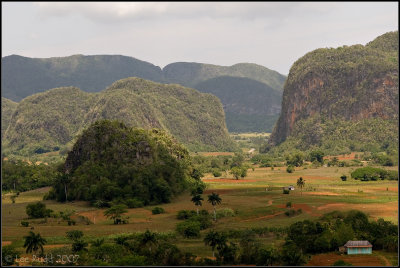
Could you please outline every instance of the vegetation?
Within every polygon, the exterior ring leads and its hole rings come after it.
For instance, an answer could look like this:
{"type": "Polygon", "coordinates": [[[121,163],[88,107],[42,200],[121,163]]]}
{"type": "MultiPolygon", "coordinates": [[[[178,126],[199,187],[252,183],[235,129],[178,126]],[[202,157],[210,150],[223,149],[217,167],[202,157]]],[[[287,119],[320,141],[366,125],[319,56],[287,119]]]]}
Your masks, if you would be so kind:
{"type": "Polygon", "coordinates": [[[18,104],[19,103],[17,103],[6,98],[2,97],[1,102],[2,109],[1,122],[1,132],[2,138],[11,120],[13,114],[18,104]]]}
{"type": "MultiPolygon", "coordinates": [[[[392,48],[398,47],[398,31],[378,37],[366,46],[358,45],[318,49],[308,53],[293,64],[287,79],[283,95],[282,112],[269,141],[270,146],[281,144],[279,150],[286,153],[294,149],[301,150],[311,150],[319,148],[326,154],[334,155],[352,151],[367,151],[374,152],[385,151],[389,148],[397,150],[398,134],[398,51],[392,48]],[[383,45],[383,40],[388,43],[383,45]]],[[[268,151],[272,148],[266,146],[263,151],[268,151]]]]}
{"type": "Polygon", "coordinates": [[[46,209],[46,205],[44,203],[40,202],[35,202],[37,203],[28,204],[26,207],[26,213],[29,217],[30,218],[41,218],[48,217],[51,215],[52,211],[51,209],[46,209]]]}
{"type": "Polygon", "coordinates": [[[354,171],[351,173],[351,177],[355,179],[359,179],[362,181],[367,181],[372,180],[372,181],[388,179],[389,180],[398,180],[398,171],[394,170],[386,170],[378,168],[370,167],[365,167],[363,168],[359,168],[354,171]]]}
{"type": "Polygon", "coordinates": [[[177,85],[166,85],[152,82],[137,78],[128,78],[113,83],[108,89],[98,93],[87,93],[72,87],[54,89],[28,97],[19,103],[12,120],[3,138],[4,156],[27,157],[42,157],[47,155],[47,159],[59,160],[70,150],[78,135],[90,124],[100,119],[117,119],[132,127],[140,127],[148,129],[155,128],[163,129],[193,151],[231,151],[236,149],[235,145],[230,138],[225,125],[223,108],[217,97],[177,85]]]}
{"type": "Polygon", "coordinates": [[[190,174],[191,170],[189,154],[186,149],[164,132],[156,129],[148,130],[130,128],[118,121],[103,120],[92,124],[77,140],[65,163],[63,173],[60,177],[67,177],[69,182],[63,182],[59,179],[55,182],[53,191],[48,198],[55,198],[59,201],[65,201],[66,189],[68,189],[68,200],[87,200],[98,206],[110,206],[112,201],[119,203],[125,203],[133,198],[142,202],[146,205],[170,202],[171,198],[179,194],[188,187],[191,182],[190,174]]]}
{"type": "Polygon", "coordinates": [[[27,236],[24,236],[25,241],[24,244],[24,248],[26,248],[26,253],[30,253],[34,252],[36,254],[39,248],[42,255],[44,251],[43,246],[44,245],[47,243],[46,239],[42,238],[40,234],[38,233],[36,234],[33,232],[31,230],[27,236]]]}
{"type": "Polygon", "coordinates": [[[276,121],[279,115],[282,96],[282,91],[272,88],[264,83],[247,78],[224,76],[220,76],[196,84],[195,88],[202,92],[210,93],[218,97],[222,102],[226,116],[226,122],[229,132],[271,132],[276,121]]]}
{"type": "Polygon", "coordinates": [[[219,194],[213,192],[212,194],[208,195],[208,199],[207,201],[212,204],[214,211],[214,221],[216,221],[217,220],[216,215],[216,210],[215,206],[221,203],[222,201],[222,200],[219,196],[219,194]]]}
{"type": "Polygon", "coordinates": [[[34,164],[29,164],[28,162],[19,160],[5,160],[3,157],[2,162],[2,191],[10,191],[19,192],[32,190],[34,189],[52,185],[57,174],[57,164],[53,164],[49,165],[41,164],[38,165],[34,164]]]}

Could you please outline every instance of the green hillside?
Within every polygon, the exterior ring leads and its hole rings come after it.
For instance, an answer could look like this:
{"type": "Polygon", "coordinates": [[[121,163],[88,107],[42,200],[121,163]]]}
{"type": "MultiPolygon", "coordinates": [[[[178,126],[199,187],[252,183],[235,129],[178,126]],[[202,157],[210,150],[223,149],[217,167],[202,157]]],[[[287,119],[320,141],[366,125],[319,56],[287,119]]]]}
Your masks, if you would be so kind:
{"type": "Polygon", "coordinates": [[[226,116],[227,127],[230,132],[243,132],[247,131],[256,132],[271,132],[280,112],[282,93],[261,82],[247,78],[225,76],[221,76],[198,83],[195,87],[202,92],[210,93],[218,97],[222,102],[226,116]]]}
{"type": "Polygon", "coordinates": [[[2,79],[1,84],[3,96],[15,101],[19,101],[26,97],[39,92],[54,88],[72,86],[80,88],[87,92],[97,92],[104,89],[117,80],[128,77],[140,77],[145,79],[159,82],[163,81],[162,69],[152,64],[130,57],[118,55],[97,55],[93,56],[75,55],[67,57],[39,58],[31,58],[14,55],[2,58],[2,79]]]}
{"type": "Polygon", "coordinates": [[[349,151],[353,148],[383,150],[395,146],[398,142],[399,97],[398,74],[398,32],[391,32],[380,36],[365,46],[361,45],[345,46],[334,49],[330,48],[318,49],[308,53],[293,64],[287,79],[283,93],[282,112],[270,139],[270,145],[276,145],[288,140],[295,141],[292,145],[299,149],[311,148],[309,146],[321,146],[325,148],[338,147],[333,151],[349,151]],[[337,131],[342,132],[339,137],[337,131]]]}
{"type": "Polygon", "coordinates": [[[1,134],[3,138],[4,133],[6,130],[8,126],[11,119],[12,115],[18,104],[18,103],[12,101],[6,98],[2,97],[1,112],[1,134]]]}
{"type": "Polygon", "coordinates": [[[138,78],[127,78],[114,83],[107,89],[98,93],[88,93],[74,87],[57,88],[25,98],[18,104],[12,121],[4,136],[3,143],[3,153],[30,156],[60,150],[63,155],[70,148],[76,137],[82,130],[92,123],[100,119],[118,119],[130,126],[146,128],[162,128],[193,151],[200,150],[206,151],[227,150],[234,150],[234,144],[230,139],[226,128],[222,106],[218,98],[210,94],[206,94],[178,85],[165,85],[138,78]]]}

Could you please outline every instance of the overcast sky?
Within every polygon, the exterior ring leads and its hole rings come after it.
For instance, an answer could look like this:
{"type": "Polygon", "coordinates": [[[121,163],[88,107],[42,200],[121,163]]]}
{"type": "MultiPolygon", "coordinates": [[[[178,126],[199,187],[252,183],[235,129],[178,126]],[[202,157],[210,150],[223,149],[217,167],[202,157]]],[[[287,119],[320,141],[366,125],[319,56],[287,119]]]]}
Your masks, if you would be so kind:
{"type": "Polygon", "coordinates": [[[359,44],[365,44],[385,32],[398,30],[398,2],[392,2],[218,2],[100,2],[96,3],[90,2],[2,2],[2,56],[17,54],[22,56],[43,58],[81,54],[87,55],[108,54],[117,54],[135,57],[162,67],[170,63],[181,61],[208,63],[227,66],[242,62],[256,63],[287,75],[292,64],[304,54],[317,48],[359,44]]]}

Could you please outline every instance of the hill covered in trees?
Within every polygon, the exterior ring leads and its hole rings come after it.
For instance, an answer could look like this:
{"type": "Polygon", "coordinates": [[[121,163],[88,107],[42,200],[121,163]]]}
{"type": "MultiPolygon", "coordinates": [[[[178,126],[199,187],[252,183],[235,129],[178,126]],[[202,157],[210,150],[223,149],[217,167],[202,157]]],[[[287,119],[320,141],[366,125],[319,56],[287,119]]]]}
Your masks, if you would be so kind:
{"type": "MultiPolygon", "coordinates": [[[[227,76],[244,79],[241,85],[242,96],[261,94],[253,97],[263,99],[270,94],[271,89],[277,91],[273,96],[281,96],[283,85],[286,77],[277,72],[256,64],[246,63],[241,63],[230,66],[221,66],[209,64],[181,62],[169,64],[162,69],[150,63],[130,57],[118,55],[97,55],[93,56],[75,55],[67,57],[39,58],[31,58],[14,55],[2,57],[2,79],[1,83],[3,96],[14,101],[19,101],[33,94],[60,87],[76,87],[86,92],[98,92],[108,87],[115,81],[129,77],[137,77],[157,82],[164,83],[178,84],[203,91],[205,83],[221,93],[220,96],[226,96],[239,89],[235,82],[241,79],[226,79],[227,76]],[[214,82],[217,77],[224,81],[222,88],[217,87],[222,84],[214,82]]],[[[232,131],[271,131],[279,113],[269,114],[262,111],[267,110],[274,110],[281,105],[281,98],[272,98],[261,105],[257,104],[251,105],[255,112],[249,113],[245,111],[232,117],[229,113],[228,128],[232,131]]],[[[230,102],[222,104],[229,106],[239,103],[242,107],[241,99],[229,98],[230,102]]],[[[205,88],[205,93],[211,90],[205,88]]]]}
{"type": "Polygon", "coordinates": [[[71,147],[77,135],[90,124],[100,119],[118,119],[130,126],[149,129],[154,128],[164,129],[191,150],[218,151],[234,150],[235,146],[228,134],[225,123],[222,105],[218,98],[210,94],[201,93],[196,90],[177,85],[165,85],[138,78],[127,78],[114,83],[107,89],[98,93],[86,93],[75,87],[66,87],[54,89],[27,97],[18,104],[10,120],[8,128],[3,137],[3,154],[15,154],[25,156],[35,155],[55,151],[65,154],[71,147]]]}
{"type": "Polygon", "coordinates": [[[282,111],[267,147],[280,144],[285,141],[289,144],[280,146],[292,147],[302,150],[315,146],[321,147],[332,152],[342,152],[358,150],[385,150],[389,148],[396,149],[398,144],[399,87],[398,82],[398,31],[384,34],[366,45],[343,46],[335,49],[331,48],[318,49],[308,53],[293,64],[284,88],[282,107],[282,111]]]}
{"type": "Polygon", "coordinates": [[[1,134],[3,137],[5,130],[6,130],[8,126],[12,115],[18,104],[6,98],[2,97],[2,104],[1,102],[2,107],[1,124],[1,134]]]}
{"type": "Polygon", "coordinates": [[[49,193],[49,198],[55,198],[60,201],[71,200],[86,200],[98,205],[112,201],[120,203],[126,203],[130,206],[156,204],[169,202],[171,198],[186,189],[190,182],[191,165],[188,151],[164,131],[157,129],[148,130],[128,127],[123,123],[118,121],[102,120],[95,122],[80,135],[68,155],[59,177],[55,183],[53,191],[49,193]]]}

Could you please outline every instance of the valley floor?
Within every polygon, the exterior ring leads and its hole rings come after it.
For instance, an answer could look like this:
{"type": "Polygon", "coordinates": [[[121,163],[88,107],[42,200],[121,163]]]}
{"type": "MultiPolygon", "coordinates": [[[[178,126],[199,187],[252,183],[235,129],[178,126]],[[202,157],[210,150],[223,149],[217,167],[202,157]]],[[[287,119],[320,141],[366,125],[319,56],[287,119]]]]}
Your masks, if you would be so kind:
{"type": "MultiPolygon", "coordinates": [[[[364,182],[351,179],[349,175],[355,167],[342,167],[296,168],[295,173],[287,173],[285,167],[265,168],[256,167],[248,170],[248,176],[243,179],[236,180],[229,174],[223,173],[222,178],[215,178],[209,173],[202,180],[207,184],[206,195],[216,191],[222,199],[222,203],[216,209],[228,208],[234,210],[236,215],[219,219],[212,227],[217,230],[242,229],[257,227],[277,227],[288,226],[294,222],[309,219],[316,219],[325,213],[335,210],[347,210],[356,209],[364,212],[374,219],[382,218],[398,225],[398,181],[372,181],[364,182]],[[301,213],[290,216],[285,215],[287,202],[291,202],[292,206],[295,210],[301,209],[301,213]],[[300,175],[306,181],[303,190],[298,189],[296,182],[300,175]],[[288,194],[282,194],[282,186],[294,185],[295,189],[288,194]],[[350,179],[341,182],[340,175],[347,175],[350,179]]],[[[48,242],[44,249],[57,247],[70,246],[70,241],[65,237],[65,233],[71,229],[83,231],[86,239],[90,242],[97,238],[102,237],[109,241],[123,233],[141,232],[148,229],[159,232],[173,232],[179,221],[176,217],[178,210],[185,210],[195,209],[188,193],[180,196],[168,204],[158,205],[166,210],[164,214],[153,215],[151,211],[155,206],[132,209],[128,209],[129,223],[124,225],[113,225],[111,220],[104,217],[104,209],[98,209],[91,207],[85,202],[58,203],[54,201],[43,201],[47,207],[56,211],[75,210],[75,218],[79,215],[88,217],[94,224],[86,225],[79,223],[74,226],[68,226],[65,221],[49,218],[46,223],[43,219],[29,220],[36,233],[40,233],[48,242]]],[[[21,193],[16,199],[16,203],[11,203],[10,194],[2,194],[2,245],[12,244],[16,246],[18,251],[23,252],[23,237],[30,231],[30,227],[22,227],[20,222],[27,218],[25,208],[28,203],[41,200],[49,188],[43,188],[21,193]]],[[[341,256],[334,253],[322,254],[313,256],[307,265],[331,265],[331,262],[321,261],[341,259],[359,266],[370,264],[381,266],[393,265],[397,257],[383,251],[381,255],[377,253],[370,256],[341,256]]],[[[190,252],[202,257],[212,256],[211,248],[204,245],[203,238],[208,229],[202,232],[202,238],[190,239],[180,238],[176,244],[183,252],[190,252]]],[[[262,243],[278,246],[283,243],[283,239],[270,234],[260,238],[262,243]]],[[[212,206],[205,201],[201,208],[212,212],[212,206]]]]}

